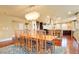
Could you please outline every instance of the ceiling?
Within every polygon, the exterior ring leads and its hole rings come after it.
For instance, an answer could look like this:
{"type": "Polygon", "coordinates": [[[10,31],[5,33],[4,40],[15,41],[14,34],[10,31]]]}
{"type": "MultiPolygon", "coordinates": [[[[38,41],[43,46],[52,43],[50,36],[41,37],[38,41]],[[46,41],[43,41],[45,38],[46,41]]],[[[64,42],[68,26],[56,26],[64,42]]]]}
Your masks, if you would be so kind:
{"type": "MultiPolygon", "coordinates": [[[[40,21],[44,21],[45,17],[49,15],[51,17],[58,17],[65,18],[69,16],[68,13],[70,11],[73,13],[77,11],[79,11],[79,6],[75,5],[61,5],[63,6],[59,5],[39,5],[41,6],[35,5],[0,5],[0,16],[4,16],[18,18],[24,20],[25,20],[25,14],[26,14],[33,11],[37,11],[37,12],[41,14],[39,15],[41,15],[39,19],[40,21]]],[[[17,20],[16,19],[16,21],[17,21],[17,20]]]]}
{"type": "Polygon", "coordinates": [[[27,6],[17,5],[7,5],[5,6],[0,6],[0,15],[12,16],[15,17],[24,18],[24,15],[28,12],[29,12],[31,8],[34,9],[32,8],[37,6],[29,6],[25,5],[27,6]]]}

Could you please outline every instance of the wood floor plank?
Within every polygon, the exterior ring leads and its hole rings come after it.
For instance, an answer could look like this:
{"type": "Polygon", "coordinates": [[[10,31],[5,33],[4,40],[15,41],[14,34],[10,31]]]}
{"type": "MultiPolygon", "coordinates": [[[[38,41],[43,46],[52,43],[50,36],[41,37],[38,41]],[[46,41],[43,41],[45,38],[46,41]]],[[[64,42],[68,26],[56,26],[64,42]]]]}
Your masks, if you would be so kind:
{"type": "Polygon", "coordinates": [[[0,48],[10,45],[14,44],[14,40],[9,40],[1,42],[0,43],[0,48]]]}

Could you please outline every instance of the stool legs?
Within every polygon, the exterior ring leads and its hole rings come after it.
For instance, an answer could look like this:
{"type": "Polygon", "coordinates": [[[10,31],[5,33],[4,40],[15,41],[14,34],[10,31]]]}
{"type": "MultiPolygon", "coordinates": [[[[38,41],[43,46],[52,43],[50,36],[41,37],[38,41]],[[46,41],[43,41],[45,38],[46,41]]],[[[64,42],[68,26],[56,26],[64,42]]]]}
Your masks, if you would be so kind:
{"type": "Polygon", "coordinates": [[[19,41],[17,37],[15,37],[15,46],[19,46],[19,41]]]}
{"type": "Polygon", "coordinates": [[[38,54],[38,38],[36,41],[36,51],[38,54]]]}

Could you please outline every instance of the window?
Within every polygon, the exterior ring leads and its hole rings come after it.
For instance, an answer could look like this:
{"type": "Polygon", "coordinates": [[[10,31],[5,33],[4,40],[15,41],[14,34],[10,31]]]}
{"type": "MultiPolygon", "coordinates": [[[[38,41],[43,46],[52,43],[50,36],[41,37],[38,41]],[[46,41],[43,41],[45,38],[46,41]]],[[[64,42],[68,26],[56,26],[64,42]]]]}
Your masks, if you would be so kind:
{"type": "Polygon", "coordinates": [[[23,23],[19,23],[19,30],[24,30],[24,24],[23,23]]]}
{"type": "Polygon", "coordinates": [[[68,28],[67,29],[67,24],[62,24],[62,30],[67,30],[68,28]]]}

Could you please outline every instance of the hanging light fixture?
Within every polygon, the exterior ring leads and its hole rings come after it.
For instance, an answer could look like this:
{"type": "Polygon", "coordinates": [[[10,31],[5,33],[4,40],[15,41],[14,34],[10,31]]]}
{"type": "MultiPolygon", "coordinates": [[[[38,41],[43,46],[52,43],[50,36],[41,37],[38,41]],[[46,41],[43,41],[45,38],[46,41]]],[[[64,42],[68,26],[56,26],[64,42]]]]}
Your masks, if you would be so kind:
{"type": "Polygon", "coordinates": [[[25,15],[25,18],[28,20],[34,20],[38,19],[39,16],[40,18],[40,14],[39,13],[34,11],[35,12],[31,12],[25,15]]]}

